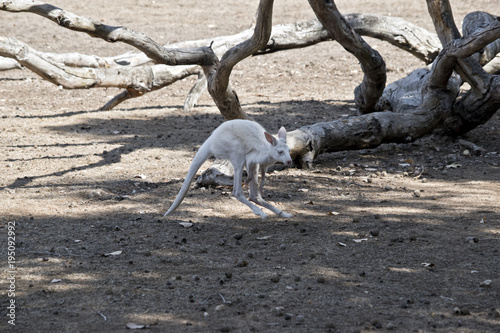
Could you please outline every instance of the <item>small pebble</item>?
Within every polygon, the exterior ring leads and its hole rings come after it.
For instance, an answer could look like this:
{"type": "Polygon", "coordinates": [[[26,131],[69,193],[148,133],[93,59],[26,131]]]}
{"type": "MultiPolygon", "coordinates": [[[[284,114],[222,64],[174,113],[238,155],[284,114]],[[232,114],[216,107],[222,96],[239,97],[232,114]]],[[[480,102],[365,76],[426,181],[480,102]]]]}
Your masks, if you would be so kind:
{"type": "Polygon", "coordinates": [[[237,267],[244,267],[248,266],[248,262],[245,260],[241,259],[237,261],[236,266],[237,267]]]}
{"type": "Polygon", "coordinates": [[[280,306],[281,307],[277,307],[276,306],[275,311],[276,316],[284,316],[285,312],[284,314],[284,307],[280,306]]]}
{"type": "Polygon", "coordinates": [[[316,283],[323,283],[321,284],[325,283],[325,278],[323,277],[318,277],[316,281],[318,282],[316,283]]]}
{"type": "Polygon", "coordinates": [[[375,229],[376,230],[371,230],[370,233],[371,236],[376,237],[379,235],[379,230],[375,229]]]}
{"type": "Polygon", "coordinates": [[[297,324],[301,324],[304,323],[305,319],[303,315],[299,315],[296,317],[297,323],[297,324]]]}
{"type": "Polygon", "coordinates": [[[272,275],[271,280],[272,282],[277,283],[280,281],[280,276],[277,274],[273,276],[272,275]]]}
{"type": "Polygon", "coordinates": [[[380,321],[379,320],[375,320],[373,321],[372,322],[372,326],[377,329],[381,329],[382,327],[382,325],[380,321]]]}
{"type": "Polygon", "coordinates": [[[237,234],[235,234],[234,237],[236,240],[241,240],[243,237],[243,235],[239,233],[237,234]]]}

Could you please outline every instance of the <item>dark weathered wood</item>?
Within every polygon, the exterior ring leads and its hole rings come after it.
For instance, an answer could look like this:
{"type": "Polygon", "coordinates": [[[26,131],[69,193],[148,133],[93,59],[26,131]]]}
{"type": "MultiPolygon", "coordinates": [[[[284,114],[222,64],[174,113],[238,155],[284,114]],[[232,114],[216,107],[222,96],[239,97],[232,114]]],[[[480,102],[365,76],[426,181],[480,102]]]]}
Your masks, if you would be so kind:
{"type": "Polygon", "coordinates": [[[310,5],[315,13],[318,19],[324,26],[336,41],[340,43],[346,50],[354,55],[360,62],[361,69],[363,70],[364,76],[362,83],[355,88],[355,101],[357,105],[363,113],[372,112],[376,103],[382,94],[386,81],[386,70],[385,63],[379,53],[368,45],[352,28],[343,16],[339,12],[333,0],[309,0],[310,5]]]}
{"type": "MultiPolygon", "coordinates": [[[[464,19],[462,26],[462,31],[464,36],[469,36],[488,28],[488,26],[495,22],[498,18],[498,17],[485,12],[478,11],[467,14],[464,19]]],[[[485,47],[479,52],[474,55],[474,58],[479,64],[483,66],[495,58],[500,51],[500,38],[492,42],[485,47]]]]}

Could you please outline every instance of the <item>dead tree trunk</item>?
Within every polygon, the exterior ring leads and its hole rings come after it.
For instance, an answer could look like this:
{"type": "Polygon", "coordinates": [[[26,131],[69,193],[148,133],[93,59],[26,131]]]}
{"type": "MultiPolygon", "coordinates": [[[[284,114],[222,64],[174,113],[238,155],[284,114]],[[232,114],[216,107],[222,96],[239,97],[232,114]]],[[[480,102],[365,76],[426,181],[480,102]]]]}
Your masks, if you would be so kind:
{"type": "MultiPolygon", "coordinates": [[[[378,109],[388,109],[392,112],[378,112],[345,120],[321,123],[303,127],[288,134],[292,154],[302,164],[309,165],[319,153],[353,149],[373,148],[385,142],[398,142],[411,141],[429,133],[440,125],[447,131],[460,134],[465,132],[489,119],[500,107],[498,82],[499,78],[486,74],[480,66],[469,57],[480,51],[490,43],[500,38],[500,20],[497,18],[484,28],[467,37],[452,40],[453,28],[448,26],[452,21],[443,22],[435,18],[437,28],[441,28],[441,41],[449,41],[435,61],[431,70],[423,69],[415,71],[407,77],[388,86],[378,104],[378,109]],[[457,96],[461,82],[450,75],[456,68],[463,78],[473,87],[463,98],[457,101],[457,96]]],[[[433,15],[447,18],[451,17],[451,11],[445,15],[441,13],[433,15]]],[[[432,8],[431,13],[436,9],[432,8]]]]}

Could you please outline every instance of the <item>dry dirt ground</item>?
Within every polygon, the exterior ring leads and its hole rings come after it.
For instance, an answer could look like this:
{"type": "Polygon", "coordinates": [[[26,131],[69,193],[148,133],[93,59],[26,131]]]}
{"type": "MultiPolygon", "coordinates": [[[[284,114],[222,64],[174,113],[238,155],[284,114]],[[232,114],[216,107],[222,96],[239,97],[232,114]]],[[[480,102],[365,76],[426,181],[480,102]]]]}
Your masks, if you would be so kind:
{"type": "MultiPolygon", "coordinates": [[[[172,217],[162,217],[178,191],[196,149],[223,120],[206,93],[193,113],[182,112],[183,101],[195,78],[189,78],[166,89],[126,102],[110,112],[97,109],[120,90],[100,89],[73,91],[60,89],[27,70],[0,72],[0,156],[1,332],[125,332],[127,323],[146,325],[150,332],[364,332],[373,331],[420,332],[500,332],[500,114],[464,137],[485,149],[481,156],[464,155],[457,138],[428,137],[411,144],[387,144],[376,149],[320,155],[312,170],[291,168],[269,174],[266,192],[270,201],[295,216],[291,219],[261,219],[229,195],[231,188],[193,189],[172,217]],[[8,223],[15,224],[15,297],[8,296],[12,274],[8,272],[7,245],[8,223]],[[8,324],[7,307],[15,300],[15,326],[8,324]],[[190,222],[194,225],[185,229],[179,222],[190,222]]],[[[307,124],[356,115],[352,91],[363,77],[357,61],[333,41],[316,46],[247,59],[236,67],[231,81],[246,111],[274,134],[282,124],[290,130],[307,124]]],[[[53,4],[112,25],[124,25],[143,32],[162,43],[233,34],[249,27],[258,2],[172,0],[167,2],[136,0],[114,2],[61,0],[53,4]]],[[[126,45],[106,43],[65,29],[32,14],[0,13],[1,34],[18,38],[39,50],[114,55],[130,50],[126,45]]],[[[337,1],[341,12],[367,12],[401,17],[432,30],[424,1],[337,1]]],[[[390,83],[424,64],[415,58],[378,40],[367,39],[385,57],[390,83]]],[[[277,1],[274,10],[275,24],[313,18],[306,1],[277,1]]],[[[451,1],[457,23],[467,12],[481,9],[499,15],[497,1],[451,1]]]]}

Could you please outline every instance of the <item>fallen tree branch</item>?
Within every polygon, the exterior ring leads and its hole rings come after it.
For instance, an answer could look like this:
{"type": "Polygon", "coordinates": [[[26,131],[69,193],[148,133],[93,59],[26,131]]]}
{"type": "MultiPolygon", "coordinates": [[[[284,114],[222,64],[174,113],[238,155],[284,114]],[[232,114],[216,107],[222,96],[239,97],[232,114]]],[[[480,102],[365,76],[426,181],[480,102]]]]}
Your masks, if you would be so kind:
{"type": "Polygon", "coordinates": [[[119,69],[97,68],[80,68],[68,67],[63,65],[49,60],[43,57],[35,50],[14,38],[0,37],[0,56],[15,58],[22,65],[43,77],[45,79],[57,85],[61,85],[69,89],[78,89],[94,87],[117,87],[131,89],[136,91],[137,96],[147,91],[152,91],[163,87],[187,76],[197,73],[199,70],[197,66],[181,66],[171,67],[159,64],[151,66],[131,67],[126,67],[119,69]]]}
{"type": "Polygon", "coordinates": [[[0,57],[0,71],[6,71],[14,69],[21,69],[22,67],[15,59],[0,57]]]}
{"type": "Polygon", "coordinates": [[[159,63],[170,65],[189,65],[196,64],[200,65],[212,63],[214,56],[210,49],[205,47],[185,49],[166,49],[144,34],[125,27],[118,27],[106,25],[88,18],[74,14],[55,6],[34,0],[18,0],[16,1],[0,1],[0,10],[12,12],[30,12],[46,18],[65,28],[72,30],[86,33],[93,37],[100,38],[109,42],[122,42],[130,45],[145,53],[148,57],[159,63]]]}

